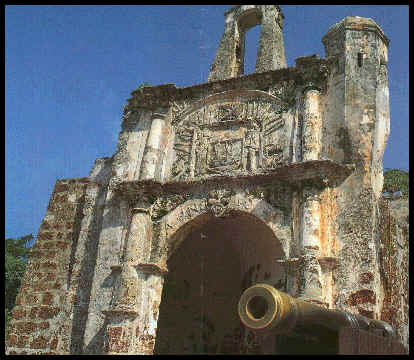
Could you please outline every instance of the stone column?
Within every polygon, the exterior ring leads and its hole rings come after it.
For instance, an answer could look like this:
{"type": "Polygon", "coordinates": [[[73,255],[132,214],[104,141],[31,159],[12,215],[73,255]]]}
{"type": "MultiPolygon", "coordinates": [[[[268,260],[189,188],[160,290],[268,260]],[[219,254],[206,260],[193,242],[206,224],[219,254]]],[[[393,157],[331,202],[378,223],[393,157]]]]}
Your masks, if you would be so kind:
{"type": "Polygon", "coordinates": [[[299,293],[300,297],[316,301],[321,301],[322,296],[321,273],[321,268],[319,262],[320,250],[320,200],[318,194],[318,190],[311,186],[304,186],[303,191],[302,220],[301,245],[301,265],[299,293]]]}
{"type": "MultiPolygon", "coordinates": [[[[305,185],[302,190],[303,197],[302,212],[301,253],[302,264],[300,273],[301,275],[299,291],[300,297],[318,302],[321,301],[322,294],[321,275],[321,268],[318,260],[320,256],[321,247],[320,238],[320,217],[321,211],[319,193],[321,191],[310,183],[305,185]]],[[[309,87],[305,89],[304,98],[304,115],[302,146],[302,161],[319,160],[321,149],[321,117],[319,108],[320,98],[320,94],[318,90],[309,87]]]]}
{"type": "Polygon", "coordinates": [[[304,107],[302,137],[302,157],[303,161],[316,160],[320,160],[321,146],[321,134],[322,128],[320,106],[320,91],[311,87],[305,88],[304,97],[304,107]]]}
{"type": "Polygon", "coordinates": [[[153,113],[151,126],[148,137],[141,166],[139,179],[142,180],[154,179],[156,175],[157,166],[163,149],[162,148],[163,138],[165,127],[165,114],[153,113]]]}
{"type": "Polygon", "coordinates": [[[113,270],[121,272],[114,286],[114,294],[111,309],[102,311],[107,315],[108,323],[106,334],[107,340],[106,354],[152,354],[154,347],[158,316],[158,310],[161,299],[163,280],[163,275],[168,271],[155,264],[149,263],[152,237],[152,223],[149,212],[149,204],[140,203],[132,209],[132,213],[122,264],[113,266],[113,270]]]}

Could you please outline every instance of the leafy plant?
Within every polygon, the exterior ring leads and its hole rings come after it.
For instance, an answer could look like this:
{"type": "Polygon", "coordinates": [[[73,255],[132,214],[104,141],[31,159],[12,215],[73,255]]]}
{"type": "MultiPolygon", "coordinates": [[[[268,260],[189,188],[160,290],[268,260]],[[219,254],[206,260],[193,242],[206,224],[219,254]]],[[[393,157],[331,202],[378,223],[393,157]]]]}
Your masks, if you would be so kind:
{"type": "Polygon", "coordinates": [[[408,198],[409,190],[409,173],[403,170],[399,169],[385,169],[384,174],[384,179],[383,192],[393,193],[397,191],[402,191],[402,198],[408,198]]]}
{"type": "Polygon", "coordinates": [[[29,257],[30,251],[29,245],[33,242],[34,238],[32,234],[30,234],[17,239],[10,238],[5,240],[5,314],[5,325],[7,329],[11,312],[14,306],[15,300],[21,284],[25,271],[27,261],[29,257]]]}
{"type": "Polygon", "coordinates": [[[139,85],[137,89],[142,91],[144,89],[142,88],[149,87],[151,86],[151,84],[147,82],[143,82],[143,83],[139,85]]]}

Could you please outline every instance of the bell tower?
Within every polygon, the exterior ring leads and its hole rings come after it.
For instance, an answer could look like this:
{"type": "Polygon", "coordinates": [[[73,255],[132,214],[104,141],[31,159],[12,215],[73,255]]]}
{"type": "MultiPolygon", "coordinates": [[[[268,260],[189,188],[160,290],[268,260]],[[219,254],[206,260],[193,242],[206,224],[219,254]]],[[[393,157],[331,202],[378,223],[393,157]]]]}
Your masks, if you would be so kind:
{"type": "Polygon", "coordinates": [[[283,30],[283,15],[279,6],[275,5],[237,5],[225,12],[225,29],[209,74],[208,81],[217,81],[239,76],[244,74],[245,35],[249,29],[257,25],[261,25],[261,31],[258,51],[256,63],[256,72],[263,72],[285,68],[286,64],[282,28],[283,30]]]}

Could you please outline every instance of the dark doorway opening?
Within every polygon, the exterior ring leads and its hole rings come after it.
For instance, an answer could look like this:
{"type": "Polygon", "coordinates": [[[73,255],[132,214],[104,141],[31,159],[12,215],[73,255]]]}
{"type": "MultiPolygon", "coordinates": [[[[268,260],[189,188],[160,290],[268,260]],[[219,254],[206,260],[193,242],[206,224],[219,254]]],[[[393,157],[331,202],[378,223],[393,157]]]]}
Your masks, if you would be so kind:
{"type": "Polygon", "coordinates": [[[210,218],[201,225],[194,225],[192,230],[170,257],[168,263],[169,272],[165,280],[158,322],[158,327],[154,353],[159,354],[236,354],[273,353],[275,341],[264,343],[242,325],[238,317],[237,308],[238,301],[243,291],[248,287],[259,282],[265,282],[284,291],[285,277],[283,267],[274,260],[283,257],[283,252],[279,242],[269,228],[257,218],[248,214],[234,213],[229,218],[210,218]]]}

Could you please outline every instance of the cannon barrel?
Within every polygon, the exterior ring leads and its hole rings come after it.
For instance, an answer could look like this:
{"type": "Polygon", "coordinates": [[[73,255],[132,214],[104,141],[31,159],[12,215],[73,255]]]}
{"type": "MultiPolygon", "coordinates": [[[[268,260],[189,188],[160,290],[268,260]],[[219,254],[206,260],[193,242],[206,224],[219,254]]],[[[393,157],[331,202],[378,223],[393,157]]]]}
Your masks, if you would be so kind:
{"type": "Polygon", "coordinates": [[[243,324],[250,329],[262,334],[303,333],[315,334],[319,329],[331,333],[338,333],[339,329],[343,327],[359,328],[363,330],[379,332],[384,336],[395,336],[393,329],[388,323],[379,320],[375,320],[359,315],[352,314],[344,311],[328,309],[300,299],[294,298],[287,294],[278,290],[267,284],[257,284],[250,287],[243,292],[238,304],[238,310],[239,316],[243,324]]]}

